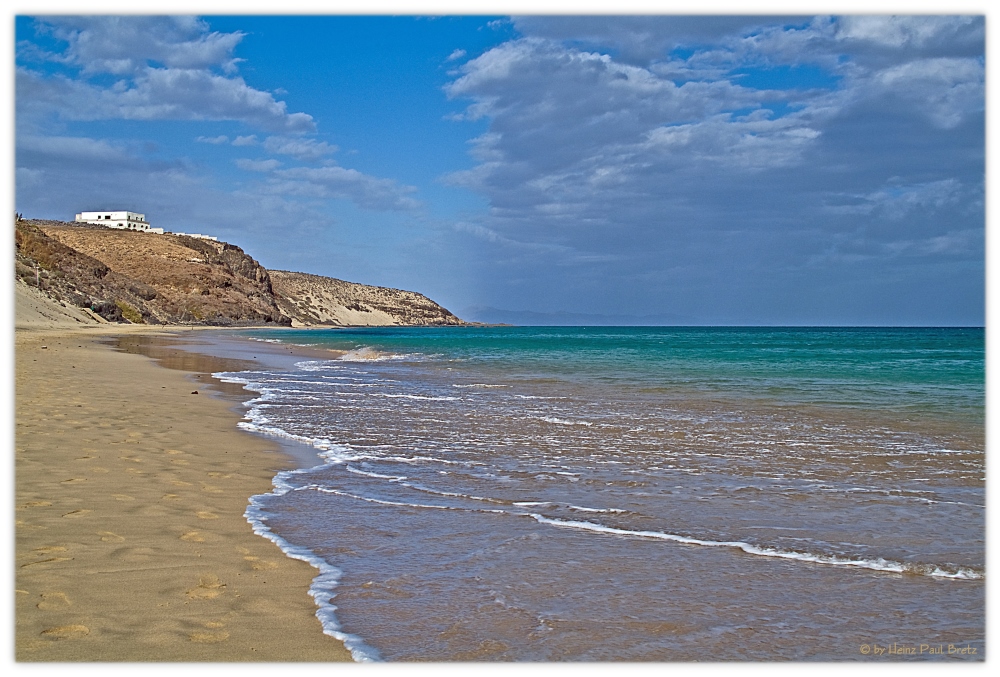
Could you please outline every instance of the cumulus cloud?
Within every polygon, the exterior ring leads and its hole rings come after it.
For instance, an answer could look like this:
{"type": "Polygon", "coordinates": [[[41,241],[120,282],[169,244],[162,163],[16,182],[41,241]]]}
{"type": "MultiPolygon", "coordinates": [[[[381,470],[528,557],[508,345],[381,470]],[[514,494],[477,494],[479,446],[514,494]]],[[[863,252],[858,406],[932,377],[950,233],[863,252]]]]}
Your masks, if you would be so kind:
{"type": "MultiPolygon", "coordinates": [[[[630,289],[639,274],[667,297],[693,284],[733,299],[733,285],[765,295],[779,293],[767,283],[779,270],[786,279],[895,256],[982,255],[975,239],[952,235],[981,228],[982,132],[984,97],[982,17],[868,17],[516,17],[520,35],[459,66],[445,92],[466,105],[458,120],[485,120],[489,128],[469,145],[474,167],[447,175],[445,181],[477,191],[489,201],[489,213],[466,231],[497,248],[497,271],[513,242],[551,245],[549,266],[519,272],[521,283],[571,294],[570,287],[601,295],[585,276],[559,282],[546,270],[586,261],[606,289],[630,289]],[[608,269],[604,257],[617,255],[628,266],[608,269]],[[724,270],[726,275],[715,280],[704,276],[724,270]]],[[[671,310],[696,311],[677,298],[671,310]]],[[[735,302],[728,312],[743,313],[735,302]]]]}
{"type": "Polygon", "coordinates": [[[249,135],[245,136],[237,136],[232,142],[232,146],[248,146],[257,145],[259,142],[256,135],[249,135]]]}
{"type": "Polygon", "coordinates": [[[28,115],[51,114],[63,120],[125,119],[130,120],[237,120],[261,129],[294,133],[314,131],[316,125],[309,114],[288,112],[285,102],[275,100],[273,94],[253,88],[235,73],[238,61],[231,54],[244,34],[210,32],[207,23],[190,17],[51,17],[38,21],[39,30],[47,31],[68,44],[63,53],[54,56],[71,68],[69,72],[48,74],[21,66],[17,74],[19,113],[28,115]],[[107,76],[117,77],[109,86],[107,76]]]}
{"type": "Polygon", "coordinates": [[[298,167],[273,171],[274,178],[269,185],[272,191],[281,194],[323,198],[349,199],[362,208],[386,211],[403,211],[415,209],[420,203],[410,196],[417,191],[413,186],[401,186],[395,180],[377,178],[354,170],[336,166],[317,167],[298,167]]]}
{"type": "Polygon", "coordinates": [[[112,163],[119,166],[123,163],[136,164],[136,157],[120,146],[104,140],[82,137],[27,135],[20,135],[17,139],[17,149],[19,160],[25,159],[26,154],[40,155],[60,161],[93,162],[92,168],[98,170],[112,163]]]}
{"type": "Polygon", "coordinates": [[[225,144],[229,141],[228,136],[224,135],[221,135],[213,137],[198,136],[195,140],[200,143],[205,143],[215,145],[225,144]]]}
{"type": "Polygon", "coordinates": [[[254,160],[243,158],[239,158],[234,161],[236,166],[246,171],[261,172],[269,172],[282,165],[279,161],[274,159],[260,160],[254,160]]]}
{"type": "Polygon", "coordinates": [[[315,161],[332,154],[339,150],[336,146],[313,138],[272,136],[265,139],[263,143],[265,150],[270,153],[291,156],[303,161],[315,161]]]}
{"type": "Polygon", "coordinates": [[[192,69],[222,68],[230,71],[238,61],[232,58],[233,50],[245,35],[241,32],[227,33],[211,32],[206,22],[190,16],[49,16],[40,24],[40,28],[68,44],[65,54],[67,61],[81,67],[84,73],[109,73],[115,75],[138,75],[147,68],[150,62],[156,62],[167,68],[192,69]]]}

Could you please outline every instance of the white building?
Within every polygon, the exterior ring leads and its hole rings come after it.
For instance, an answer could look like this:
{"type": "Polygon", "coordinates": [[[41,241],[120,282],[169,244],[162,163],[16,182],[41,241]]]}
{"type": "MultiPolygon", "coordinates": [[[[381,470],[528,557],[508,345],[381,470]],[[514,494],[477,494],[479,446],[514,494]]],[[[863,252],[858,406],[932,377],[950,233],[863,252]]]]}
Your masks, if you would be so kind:
{"type": "Polygon", "coordinates": [[[146,220],[144,214],[135,213],[127,211],[91,211],[76,214],[75,221],[99,225],[111,228],[163,234],[165,229],[151,227],[146,220]]]}
{"type": "Polygon", "coordinates": [[[218,237],[201,234],[176,232],[171,232],[172,235],[186,236],[192,238],[208,240],[214,241],[218,241],[218,237]]]}

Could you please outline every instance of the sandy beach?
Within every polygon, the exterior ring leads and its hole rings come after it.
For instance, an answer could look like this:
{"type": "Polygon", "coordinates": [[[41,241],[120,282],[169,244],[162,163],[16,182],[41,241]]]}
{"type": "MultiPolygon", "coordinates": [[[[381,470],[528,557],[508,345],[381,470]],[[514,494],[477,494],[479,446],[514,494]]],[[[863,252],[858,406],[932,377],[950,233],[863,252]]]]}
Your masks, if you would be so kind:
{"type": "Polygon", "coordinates": [[[316,571],[306,563],[288,558],[271,542],[255,535],[243,515],[249,496],[268,491],[276,471],[294,466],[275,444],[238,430],[232,402],[210,395],[191,374],[158,366],[148,357],[116,352],[105,341],[121,333],[171,330],[135,326],[80,324],[81,317],[32,296],[18,285],[15,340],[16,414],[16,627],[15,654],[17,661],[349,661],[352,657],[338,640],[323,634],[308,587],[316,571]]]}

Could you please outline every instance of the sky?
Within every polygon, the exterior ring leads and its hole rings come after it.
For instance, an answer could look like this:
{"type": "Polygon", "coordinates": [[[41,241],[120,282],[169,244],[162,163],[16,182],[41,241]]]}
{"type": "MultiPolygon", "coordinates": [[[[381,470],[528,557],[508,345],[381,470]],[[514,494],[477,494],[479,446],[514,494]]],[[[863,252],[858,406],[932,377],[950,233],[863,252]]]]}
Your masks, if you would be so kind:
{"type": "Polygon", "coordinates": [[[788,325],[983,325],[985,320],[985,52],[983,16],[569,16],[19,16],[15,18],[15,205],[28,218],[69,220],[83,210],[127,209],[144,213],[154,227],[210,234],[240,246],[268,268],[294,270],[422,292],[466,319],[526,323],[788,325]]]}

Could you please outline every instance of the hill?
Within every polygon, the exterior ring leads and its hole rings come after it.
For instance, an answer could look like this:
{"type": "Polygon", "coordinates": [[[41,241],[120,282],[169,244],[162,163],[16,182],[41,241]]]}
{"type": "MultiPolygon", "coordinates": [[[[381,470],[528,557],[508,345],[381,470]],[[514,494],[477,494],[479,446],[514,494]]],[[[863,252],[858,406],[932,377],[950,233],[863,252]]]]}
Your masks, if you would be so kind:
{"type": "Polygon", "coordinates": [[[371,326],[385,325],[466,324],[445,309],[418,293],[358,284],[309,274],[267,270],[236,245],[172,234],[159,235],[56,221],[20,220],[15,223],[16,278],[61,305],[90,310],[84,316],[98,316],[111,322],[227,326],[292,325],[371,326]]]}
{"type": "Polygon", "coordinates": [[[311,274],[273,270],[270,274],[279,308],[297,324],[309,325],[357,326],[415,325],[460,325],[467,324],[447,310],[423,295],[415,292],[360,284],[311,274]]]}

